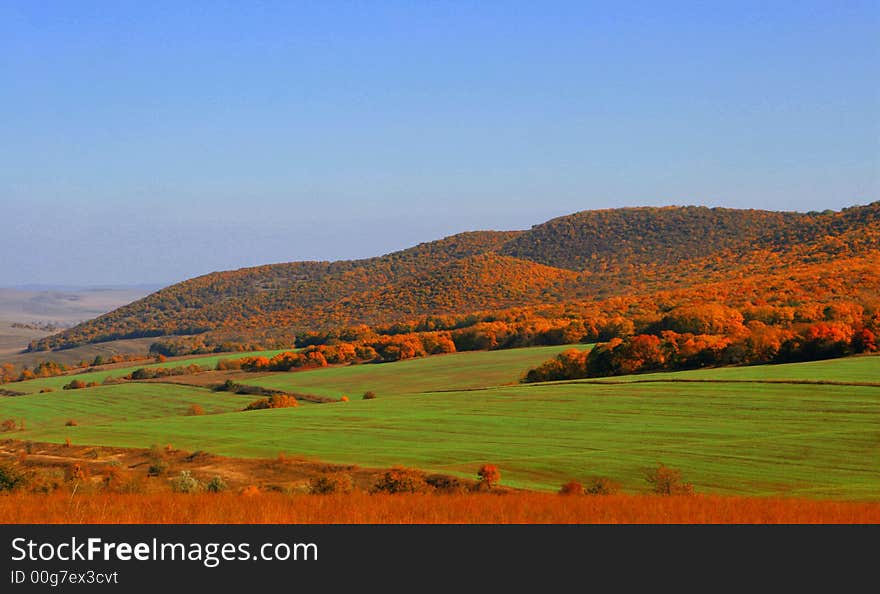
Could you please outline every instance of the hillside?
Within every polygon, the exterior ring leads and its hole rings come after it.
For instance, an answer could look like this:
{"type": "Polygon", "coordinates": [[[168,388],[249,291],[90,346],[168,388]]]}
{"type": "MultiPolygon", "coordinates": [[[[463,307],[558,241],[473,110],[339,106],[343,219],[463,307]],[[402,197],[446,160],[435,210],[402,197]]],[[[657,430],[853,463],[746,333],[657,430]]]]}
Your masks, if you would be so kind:
{"type": "Polygon", "coordinates": [[[267,329],[318,330],[361,323],[386,324],[439,313],[462,314],[493,309],[645,294],[766,275],[796,274],[803,266],[835,262],[848,258],[876,256],[880,248],[880,202],[836,212],[802,213],[696,207],[633,208],[581,212],[551,220],[526,231],[464,233],[379,257],[356,261],[283,263],[210,274],[170,286],[143,299],[31,345],[31,350],[56,349],[123,338],[201,333],[211,330],[267,329]]]}

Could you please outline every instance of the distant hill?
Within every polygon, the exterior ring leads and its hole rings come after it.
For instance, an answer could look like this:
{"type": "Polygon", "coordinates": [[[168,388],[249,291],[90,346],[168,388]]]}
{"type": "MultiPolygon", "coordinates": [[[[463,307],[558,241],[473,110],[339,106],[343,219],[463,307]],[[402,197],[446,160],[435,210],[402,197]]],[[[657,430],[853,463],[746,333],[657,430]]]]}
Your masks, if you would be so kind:
{"type": "Polygon", "coordinates": [[[360,323],[389,323],[437,313],[463,314],[475,311],[647,293],[770,274],[795,273],[801,267],[880,253],[880,202],[836,211],[805,213],[696,207],[630,208],[581,212],[554,219],[525,231],[485,231],[464,233],[379,257],[353,261],[284,263],[208,274],[166,288],[102,316],[31,344],[33,350],[56,349],[123,338],[201,333],[209,330],[283,328],[314,330],[360,323]]]}

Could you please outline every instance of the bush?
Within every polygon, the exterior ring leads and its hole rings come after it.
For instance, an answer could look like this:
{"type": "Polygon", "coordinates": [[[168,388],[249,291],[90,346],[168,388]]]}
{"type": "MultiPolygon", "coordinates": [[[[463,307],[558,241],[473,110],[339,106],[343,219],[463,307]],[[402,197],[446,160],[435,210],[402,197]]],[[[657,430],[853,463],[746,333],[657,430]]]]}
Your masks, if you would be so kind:
{"type": "Polygon", "coordinates": [[[400,466],[396,466],[382,475],[374,484],[371,490],[373,492],[398,493],[414,493],[425,492],[429,490],[429,486],[426,481],[424,473],[416,469],[412,469],[400,466]]]}
{"type": "Polygon", "coordinates": [[[205,414],[204,410],[201,406],[197,404],[193,404],[188,408],[187,412],[187,416],[200,416],[205,414]]]}
{"type": "Polygon", "coordinates": [[[74,463],[67,466],[65,470],[65,480],[69,482],[79,483],[88,479],[88,472],[87,468],[77,463],[74,463]]]}
{"type": "Polygon", "coordinates": [[[73,420],[74,419],[70,419],[66,421],[65,426],[69,427],[73,427],[78,425],[77,421],[73,420]]]}
{"type": "Polygon", "coordinates": [[[363,399],[365,400],[369,400],[377,398],[375,392],[371,391],[368,391],[363,394],[363,399]]]}
{"type": "Polygon", "coordinates": [[[16,430],[16,421],[13,419],[5,419],[0,425],[0,432],[8,432],[16,430]]]}
{"type": "Polygon", "coordinates": [[[202,487],[201,483],[193,476],[190,471],[182,470],[179,475],[171,480],[171,486],[173,491],[177,493],[194,493],[199,491],[202,487]]]}
{"type": "Polygon", "coordinates": [[[620,484],[607,477],[597,477],[592,480],[585,490],[586,494],[593,495],[612,495],[618,493],[620,489],[620,484]]]}
{"type": "Polygon", "coordinates": [[[501,474],[498,468],[492,464],[485,464],[478,470],[477,474],[480,480],[481,485],[485,486],[485,488],[490,489],[500,481],[501,474]]]}
{"type": "Polygon", "coordinates": [[[645,478],[652,486],[652,492],[662,495],[690,495],[694,493],[694,489],[692,484],[682,482],[681,471],[666,466],[661,463],[656,469],[647,470],[645,478]]]}
{"type": "Polygon", "coordinates": [[[571,481],[564,484],[560,489],[558,493],[561,495],[585,495],[585,490],[583,484],[579,482],[575,481],[571,481]]]}
{"type": "Polygon", "coordinates": [[[11,464],[0,463],[0,492],[5,491],[11,491],[24,486],[27,484],[28,478],[26,474],[11,464]]]}
{"type": "Polygon", "coordinates": [[[54,389],[50,388],[42,388],[39,393],[49,393],[54,392],[54,389]]]}
{"type": "Polygon", "coordinates": [[[296,398],[290,395],[282,394],[275,394],[267,398],[263,398],[253,402],[243,409],[245,411],[294,407],[299,406],[296,398]]]}
{"type": "Polygon", "coordinates": [[[454,494],[455,493],[462,493],[467,491],[469,486],[467,482],[452,476],[440,474],[434,474],[426,477],[425,481],[431,488],[438,492],[454,494]]]}
{"type": "Polygon", "coordinates": [[[82,389],[87,387],[86,383],[80,380],[75,379],[70,382],[61,388],[65,390],[78,389],[82,389]]]}
{"type": "Polygon", "coordinates": [[[212,493],[216,493],[220,492],[225,491],[228,487],[224,480],[219,476],[215,476],[205,485],[205,490],[212,493]]]}
{"type": "Polygon", "coordinates": [[[349,399],[346,395],[342,395],[340,399],[340,402],[348,402],[349,400],[349,399]]]}
{"type": "Polygon", "coordinates": [[[147,476],[159,476],[163,474],[168,470],[169,466],[167,462],[161,461],[157,461],[148,466],[147,476]]]}
{"type": "Polygon", "coordinates": [[[106,490],[111,491],[117,491],[125,482],[126,477],[124,473],[118,465],[111,465],[107,470],[107,472],[103,478],[103,485],[106,490]]]}
{"type": "Polygon", "coordinates": [[[345,473],[328,473],[312,479],[309,483],[309,493],[314,494],[349,493],[353,490],[353,482],[351,476],[345,473]]]}

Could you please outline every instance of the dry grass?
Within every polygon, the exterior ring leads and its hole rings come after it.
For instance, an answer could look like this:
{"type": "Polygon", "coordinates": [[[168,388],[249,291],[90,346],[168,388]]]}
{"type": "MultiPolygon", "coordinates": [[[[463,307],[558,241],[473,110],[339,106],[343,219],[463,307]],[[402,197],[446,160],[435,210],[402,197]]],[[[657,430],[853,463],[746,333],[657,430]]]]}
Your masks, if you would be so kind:
{"type": "Polygon", "coordinates": [[[0,496],[0,523],[63,523],[205,524],[226,523],[366,524],[462,524],[645,523],[701,524],[706,523],[831,523],[835,524],[880,523],[880,503],[835,502],[788,498],[762,498],[699,496],[666,497],[645,495],[579,496],[574,497],[535,493],[440,495],[386,495],[358,492],[347,495],[286,495],[278,493],[164,494],[69,494],[61,492],[47,495],[16,493],[0,496]]]}

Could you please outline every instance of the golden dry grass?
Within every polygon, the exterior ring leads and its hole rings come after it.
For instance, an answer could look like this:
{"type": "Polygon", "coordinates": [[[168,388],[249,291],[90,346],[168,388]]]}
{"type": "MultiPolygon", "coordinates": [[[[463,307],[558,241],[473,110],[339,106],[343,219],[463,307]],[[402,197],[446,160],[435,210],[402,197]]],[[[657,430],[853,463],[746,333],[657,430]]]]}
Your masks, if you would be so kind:
{"type": "Polygon", "coordinates": [[[564,496],[537,493],[438,495],[373,495],[358,492],[348,495],[285,495],[280,493],[238,494],[76,494],[57,493],[46,495],[16,493],[0,496],[0,523],[122,523],[145,524],[287,523],[302,524],[494,524],[617,523],[630,524],[653,523],[693,524],[714,523],[726,524],[827,523],[837,524],[880,523],[880,503],[822,501],[806,499],[703,496],[666,497],[646,495],[564,496]]]}

